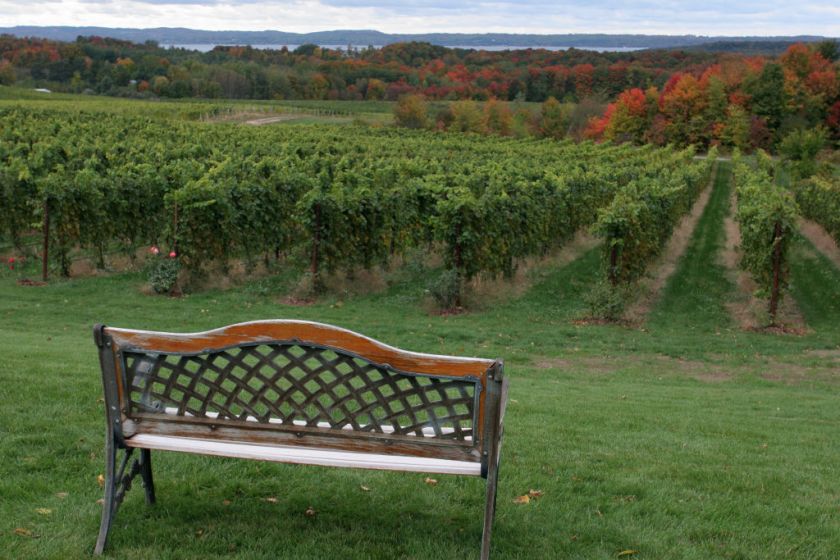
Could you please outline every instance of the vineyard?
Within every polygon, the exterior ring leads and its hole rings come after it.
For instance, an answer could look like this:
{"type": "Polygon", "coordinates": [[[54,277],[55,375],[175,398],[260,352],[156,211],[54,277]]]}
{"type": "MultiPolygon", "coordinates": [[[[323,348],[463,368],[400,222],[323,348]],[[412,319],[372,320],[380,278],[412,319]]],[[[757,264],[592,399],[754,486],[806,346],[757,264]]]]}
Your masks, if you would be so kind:
{"type": "Polygon", "coordinates": [[[613,283],[635,279],[707,180],[711,163],[693,160],[694,151],[479,137],[379,129],[312,127],[245,129],[241,127],[157,120],[133,115],[9,108],[0,112],[1,229],[19,250],[36,223],[42,236],[44,264],[68,276],[72,257],[81,249],[93,252],[102,268],[109,250],[134,255],[141,247],[160,247],[175,254],[183,267],[195,271],[241,258],[249,267],[289,254],[307,261],[314,289],[320,289],[323,271],[369,269],[416,249],[439,251],[454,280],[454,303],[458,303],[461,283],[481,273],[511,276],[522,259],[545,254],[567,241],[579,230],[595,224],[609,241],[611,260],[606,274],[613,283]]]}
{"type": "MultiPolygon", "coordinates": [[[[805,221],[836,240],[840,193],[836,175],[795,176],[784,161],[761,154],[719,158],[679,149],[492,137],[353,125],[274,124],[258,127],[203,118],[225,112],[228,104],[109,102],[67,96],[55,101],[0,101],[0,413],[0,548],[13,558],[89,558],[101,512],[102,387],[89,330],[95,322],[185,333],[258,318],[292,318],[337,324],[412,350],[444,354],[501,356],[511,379],[493,558],[833,558],[840,547],[837,492],[840,268],[806,232],[805,221]],[[224,277],[231,269],[242,274],[228,284],[187,286],[179,297],[157,297],[192,279],[224,277]],[[776,318],[748,323],[737,306],[755,305],[765,319],[775,297],[776,318]],[[621,306],[623,297],[651,302],[635,323],[621,306]],[[335,287],[351,276],[380,284],[355,292],[335,287]],[[430,307],[432,286],[451,299],[430,307]],[[649,299],[643,296],[651,277],[661,286],[649,299]],[[291,297],[300,284],[311,290],[305,301],[291,297]],[[801,314],[802,324],[790,322],[791,307],[801,314]]],[[[142,490],[129,492],[112,545],[124,558],[469,558],[479,537],[480,486],[447,477],[239,462],[181,454],[161,454],[155,461],[159,503],[145,509],[142,490]]]]}

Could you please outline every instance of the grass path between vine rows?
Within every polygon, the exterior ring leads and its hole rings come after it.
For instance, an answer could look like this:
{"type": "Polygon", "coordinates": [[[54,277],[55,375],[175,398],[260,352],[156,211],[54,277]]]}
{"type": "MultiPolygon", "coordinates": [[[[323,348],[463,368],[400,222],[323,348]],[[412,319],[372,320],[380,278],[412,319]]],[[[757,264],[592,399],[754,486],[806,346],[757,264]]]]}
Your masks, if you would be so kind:
{"type": "Polygon", "coordinates": [[[840,270],[840,246],[824,228],[819,224],[813,221],[802,218],[799,223],[800,232],[804,237],[836,267],[840,270]]]}
{"type": "MultiPolygon", "coordinates": [[[[633,559],[779,558],[832,560],[840,548],[840,497],[836,478],[840,455],[840,273],[804,239],[798,240],[791,258],[793,294],[813,330],[802,337],[742,331],[727,313],[726,303],[734,289],[717,257],[723,245],[729,188],[722,173],[686,251],[643,330],[574,322],[585,311],[581,298],[599,275],[600,252],[597,246],[558,266],[535,268],[531,288],[516,297],[486,302],[480,310],[456,316],[429,315],[423,307],[423,288],[437,269],[396,274],[383,292],[354,296],[330,294],[309,307],[291,307],[280,302],[297,273],[287,270],[231,290],[213,290],[175,299],[143,295],[141,274],[129,273],[53,282],[43,287],[21,287],[8,272],[0,273],[0,537],[0,557],[89,559],[99,526],[104,419],[101,382],[90,328],[95,323],[162,330],[194,331],[257,318],[298,318],[333,323],[411,350],[504,358],[511,383],[494,538],[493,558],[615,559],[624,550],[634,550],[633,559]],[[534,488],[544,495],[525,506],[512,501],[534,488]]],[[[425,475],[292,466],[158,452],[154,459],[158,504],[147,508],[140,488],[131,489],[115,521],[108,555],[128,559],[320,559],[474,559],[481,539],[482,480],[438,475],[435,487],[424,483],[425,475]]]]}
{"type": "Polygon", "coordinates": [[[723,226],[727,213],[731,190],[730,173],[730,163],[719,162],[717,168],[708,203],[694,230],[688,246],[678,263],[676,271],[670,278],[664,289],[660,300],[647,319],[650,328],[665,328],[669,325],[695,332],[717,333],[734,327],[726,307],[726,300],[733,287],[727,278],[725,268],[718,258],[724,242],[723,226]]]}
{"type": "Polygon", "coordinates": [[[705,211],[713,192],[717,186],[718,164],[715,164],[708,183],[693,205],[689,213],[681,219],[661,254],[639,286],[640,295],[634,303],[626,310],[625,317],[633,324],[638,324],[644,321],[661,296],[662,291],[676,271],[693,239],[699,222],[705,211]]]}

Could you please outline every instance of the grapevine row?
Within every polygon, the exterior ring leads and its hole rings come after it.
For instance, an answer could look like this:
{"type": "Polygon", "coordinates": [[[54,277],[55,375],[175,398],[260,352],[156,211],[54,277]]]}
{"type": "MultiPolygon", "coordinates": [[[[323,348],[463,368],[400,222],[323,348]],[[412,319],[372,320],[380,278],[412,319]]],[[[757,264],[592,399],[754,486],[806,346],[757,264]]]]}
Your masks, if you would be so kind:
{"type": "Polygon", "coordinates": [[[707,158],[701,162],[694,161],[694,150],[690,148],[679,152],[659,155],[664,160],[659,173],[655,177],[645,176],[632,181],[618,192],[610,204],[601,210],[594,230],[605,239],[604,252],[605,271],[610,284],[614,286],[635,281],[643,274],[649,264],[662,250],[680,219],[688,212],[704,186],[708,183],[717,154],[716,149],[712,147],[707,158]]]}
{"type": "Polygon", "coordinates": [[[804,216],[818,223],[840,244],[840,179],[817,175],[799,183],[795,190],[796,200],[804,216]]]}
{"type": "Polygon", "coordinates": [[[776,183],[774,175],[775,165],[765,153],[759,151],[755,165],[750,165],[741,157],[737,155],[733,158],[733,178],[736,189],[738,208],[736,218],[740,225],[742,257],[741,266],[751,274],[758,286],[761,294],[769,298],[768,310],[771,320],[775,322],[779,304],[788,286],[789,276],[788,252],[796,227],[799,211],[792,192],[776,183]]]}

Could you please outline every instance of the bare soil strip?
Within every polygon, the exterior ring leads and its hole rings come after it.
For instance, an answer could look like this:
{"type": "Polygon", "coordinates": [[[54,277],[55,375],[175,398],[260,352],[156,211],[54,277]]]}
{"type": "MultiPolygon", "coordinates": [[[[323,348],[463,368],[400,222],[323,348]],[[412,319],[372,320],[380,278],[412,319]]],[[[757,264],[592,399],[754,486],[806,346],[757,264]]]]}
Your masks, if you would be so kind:
{"type": "Polygon", "coordinates": [[[668,280],[676,270],[680,259],[687,249],[697,225],[705,210],[711,196],[717,171],[716,166],[708,184],[695,202],[690,212],[678,224],[659,258],[649,271],[649,275],[640,282],[639,287],[640,296],[625,311],[624,318],[632,324],[637,325],[643,323],[646,316],[652,310],[668,280]]]}
{"type": "Polygon", "coordinates": [[[645,369],[661,372],[668,377],[687,378],[710,384],[723,383],[741,378],[760,377],[764,379],[789,385],[801,385],[817,383],[824,383],[834,385],[840,384],[837,366],[840,356],[836,351],[827,351],[823,354],[808,353],[816,358],[810,365],[803,365],[800,360],[789,361],[776,358],[760,357],[753,363],[740,365],[721,363],[715,359],[692,360],[661,355],[605,356],[578,356],[572,353],[561,358],[555,357],[535,356],[530,366],[537,370],[560,371],[588,377],[598,377],[612,375],[622,371],[645,369]]]}
{"type": "Polygon", "coordinates": [[[807,219],[801,218],[799,222],[800,231],[814,246],[819,251],[826,257],[840,270],[840,248],[837,243],[827,231],[822,226],[817,223],[807,219]]]}
{"type": "Polygon", "coordinates": [[[749,274],[740,268],[742,254],[740,248],[741,238],[739,226],[735,219],[737,208],[737,199],[734,190],[730,199],[730,212],[726,217],[724,223],[726,241],[720,257],[730,279],[737,288],[737,292],[734,298],[725,305],[740,328],[747,330],[763,330],[782,333],[803,334],[809,331],[806,322],[794,298],[788,293],[781,300],[777,316],[777,325],[768,327],[767,301],[755,297],[757,286],[749,274]]]}
{"type": "Polygon", "coordinates": [[[260,126],[280,122],[300,119],[305,117],[303,115],[293,114],[285,114],[285,115],[269,117],[247,120],[244,124],[255,126],[260,126]]]}

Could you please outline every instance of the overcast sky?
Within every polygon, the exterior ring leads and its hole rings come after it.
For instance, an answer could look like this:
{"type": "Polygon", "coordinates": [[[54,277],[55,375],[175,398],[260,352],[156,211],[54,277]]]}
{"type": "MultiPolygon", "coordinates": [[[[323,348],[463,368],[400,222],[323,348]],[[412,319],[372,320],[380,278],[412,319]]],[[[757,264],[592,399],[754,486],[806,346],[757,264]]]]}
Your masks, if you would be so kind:
{"type": "Polygon", "coordinates": [[[610,2],[602,0],[553,2],[546,0],[493,1],[473,0],[425,0],[403,1],[370,0],[0,0],[0,26],[31,25],[53,25],[125,27],[183,27],[212,30],[275,30],[301,32],[337,29],[373,29],[394,33],[451,32],[693,34],[704,35],[789,35],[804,34],[840,37],[840,1],[754,0],[706,0],[687,2],[660,0],[641,0],[610,2]]]}

